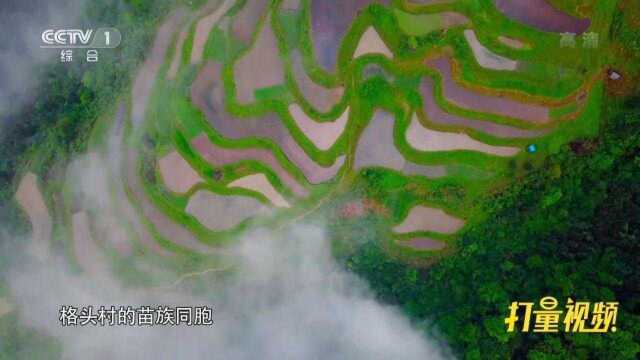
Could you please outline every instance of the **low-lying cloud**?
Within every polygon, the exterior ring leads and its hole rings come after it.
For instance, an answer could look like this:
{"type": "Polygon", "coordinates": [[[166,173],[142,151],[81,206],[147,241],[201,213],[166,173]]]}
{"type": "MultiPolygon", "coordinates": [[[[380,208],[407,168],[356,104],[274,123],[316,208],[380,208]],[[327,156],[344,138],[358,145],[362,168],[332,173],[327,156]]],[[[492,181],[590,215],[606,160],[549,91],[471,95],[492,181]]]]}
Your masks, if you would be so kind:
{"type": "Polygon", "coordinates": [[[343,270],[333,259],[321,226],[314,225],[298,225],[288,230],[277,233],[263,229],[252,232],[243,237],[233,252],[239,260],[231,275],[211,281],[210,295],[195,296],[180,288],[164,291],[125,289],[113,278],[91,278],[69,272],[66,263],[51,258],[43,262],[34,260],[12,268],[7,277],[13,299],[19,304],[20,318],[28,325],[60,339],[63,345],[65,359],[86,359],[88,354],[97,359],[130,358],[145,359],[444,359],[443,350],[412,327],[397,309],[377,303],[359,279],[343,270]],[[206,327],[61,327],[57,314],[61,305],[130,305],[135,306],[165,304],[194,306],[207,305],[214,307],[214,325],[206,327]]]}

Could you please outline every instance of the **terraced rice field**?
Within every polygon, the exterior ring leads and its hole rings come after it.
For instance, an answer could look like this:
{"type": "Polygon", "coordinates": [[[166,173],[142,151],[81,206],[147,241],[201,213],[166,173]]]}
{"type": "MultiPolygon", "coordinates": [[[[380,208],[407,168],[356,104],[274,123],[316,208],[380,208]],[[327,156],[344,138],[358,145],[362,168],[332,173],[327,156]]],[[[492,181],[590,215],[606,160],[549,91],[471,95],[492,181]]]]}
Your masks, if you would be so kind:
{"type": "Polygon", "coordinates": [[[248,52],[241,57],[234,67],[234,77],[237,89],[237,93],[238,101],[242,103],[250,102],[254,100],[254,92],[258,89],[272,87],[284,83],[283,64],[278,52],[277,41],[272,29],[270,21],[270,17],[267,17],[261,30],[255,42],[248,52]]]}
{"type": "MultiPolygon", "coordinates": [[[[442,56],[427,61],[427,65],[440,73],[442,80],[442,84],[443,96],[449,101],[461,107],[475,111],[491,113],[502,116],[516,118],[521,120],[538,124],[544,124],[550,121],[549,108],[543,105],[501,97],[486,95],[460,85],[453,79],[451,59],[442,56]]],[[[484,61],[478,61],[481,65],[486,62],[486,57],[484,61]]]]}
{"type": "Polygon", "coordinates": [[[341,85],[330,89],[324,87],[314,82],[309,76],[304,69],[302,57],[297,49],[291,56],[292,70],[295,84],[299,89],[303,96],[305,101],[309,102],[313,108],[321,112],[328,112],[340,101],[344,93],[344,89],[341,85]]]}
{"type": "Polygon", "coordinates": [[[401,171],[409,175],[420,175],[428,177],[436,177],[441,176],[439,169],[435,167],[416,164],[410,164],[406,159],[394,145],[393,131],[394,125],[393,116],[389,113],[380,111],[375,114],[361,136],[360,141],[358,142],[354,157],[354,169],[358,170],[367,168],[378,167],[401,171]]]}
{"type": "Polygon", "coordinates": [[[80,212],[73,214],[72,219],[74,250],[75,256],[82,270],[92,275],[98,275],[107,272],[107,264],[103,254],[100,248],[96,243],[91,234],[91,232],[88,214],[85,212],[80,212]]]}
{"type": "MultiPolygon", "coordinates": [[[[588,49],[573,49],[571,64],[563,59],[557,32],[600,30],[601,46],[606,48],[606,23],[574,18],[548,6],[544,1],[481,1],[479,7],[456,1],[409,1],[404,7],[389,1],[353,0],[250,1],[239,7],[233,0],[210,2],[192,13],[182,9],[167,16],[128,96],[107,132],[93,134],[114,146],[88,149],[102,158],[120,161],[98,161],[107,185],[100,192],[111,198],[106,207],[79,206],[83,201],[68,185],[62,225],[73,235],[73,253],[84,272],[110,271],[109,259],[142,256],[152,259],[181,257],[207,259],[220,255],[237,234],[254,226],[282,226],[339,209],[337,204],[355,188],[362,187],[378,206],[373,214],[386,220],[391,245],[407,256],[428,257],[455,248],[457,236],[471,220],[482,216],[476,204],[483,194],[539,164],[563,144],[596,131],[604,63],[588,49]],[[113,225],[113,233],[92,224],[95,216],[113,225]],[[217,47],[220,37],[237,47],[217,47]],[[577,76],[557,79],[560,69],[577,76]],[[536,154],[525,151],[529,144],[537,144],[536,154]],[[300,22],[284,22],[286,16],[295,16],[300,22]],[[559,95],[558,83],[567,91],[559,95]],[[543,31],[526,32],[531,26],[543,31]]],[[[34,174],[24,175],[16,197],[30,219],[39,242],[46,243],[53,223],[34,174]]]]}
{"type": "Polygon", "coordinates": [[[264,174],[255,174],[244,177],[238,179],[229,184],[230,188],[236,187],[251,190],[259,193],[266,197],[272,204],[278,207],[290,207],[290,204],[282,197],[268,180],[264,174]]]}
{"type": "Polygon", "coordinates": [[[329,2],[322,0],[312,0],[308,10],[311,20],[311,31],[315,53],[318,61],[321,66],[328,71],[333,71],[336,65],[338,50],[342,40],[358,12],[366,6],[373,3],[381,3],[386,4],[389,0],[357,0],[349,1],[329,2]]]}
{"type": "Polygon", "coordinates": [[[423,36],[435,31],[444,30],[454,27],[467,25],[470,21],[466,16],[456,12],[445,12],[425,14],[414,14],[397,9],[393,9],[398,20],[400,29],[406,34],[413,36],[423,36]]]}
{"type": "Polygon", "coordinates": [[[496,0],[495,4],[498,9],[511,19],[521,22],[543,31],[554,32],[568,32],[576,34],[580,34],[587,30],[590,24],[590,19],[581,19],[575,18],[557,9],[544,0],[496,0]]]}
{"type": "Polygon", "coordinates": [[[336,120],[329,122],[319,122],[308,116],[301,107],[293,103],[289,108],[290,113],[296,124],[309,140],[320,150],[326,151],[332,147],[344,132],[346,127],[349,115],[349,109],[347,108],[336,120]]]}
{"type": "Polygon", "coordinates": [[[4,298],[0,298],[0,317],[1,317],[9,313],[13,310],[13,306],[4,298]]]}
{"type": "Polygon", "coordinates": [[[448,214],[442,210],[419,205],[411,209],[402,223],[394,227],[394,231],[398,233],[409,233],[423,231],[431,231],[446,234],[456,233],[464,224],[464,221],[448,214]]]}
{"type": "Polygon", "coordinates": [[[354,52],[354,58],[356,58],[368,54],[379,54],[383,55],[387,57],[393,57],[392,52],[388,48],[378,33],[373,27],[368,27],[362,35],[354,52]]]}
{"type": "Polygon", "coordinates": [[[416,115],[412,117],[411,123],[407,131],[407,142],[416,149],[422,151],[443,151],[466,150],[477,151],[499,156],[513,156],[521,150],[514,147],[508,147],[492,146],[473,139],[467,135],[462,133],[447,133],[428,129],[421,124],[416,115]]]}
{"type": "Polygon", "coordinates": [[[15,196],[16,200],[28,217],[32,227],[32,237],[34,240],[34,253],[43,255],[47,252],[50,245],[50,239],[52,228],[52,220],[37,182],[39,181],[34,173],[28,173],[23,176],[20,182],[15,196]]]}
{"type": "Polygon", "coordinates": [[[513,71],[518,68],[518,62],[501,56],[494,53],[489,50],[481,44],[476,35],[474,30],[468,29],[464,31],[465,37],[472,49],[475,59],[482,67],[495,70],[513,71]]]}
{"type": "Polygon", "coordinates": [[[197,173],[178,152],[174,150],[170,153],[166,155],[159,160],[159,168],[162,179],[169,190],[178,193],[185,193],[190,189],[201,181],[201,177],[197,173]]]}
{"type": "Polygon", "coordinates": [[[226,196],[222,196],[206,191],[197,191],[190,199],[189,203],[186,208],[186,212],[197,218],[202,224],[211,229],[219,231],[229,229],[250,218],[264,213],[268,210],[258,201],[250,197],[226,196]]]}

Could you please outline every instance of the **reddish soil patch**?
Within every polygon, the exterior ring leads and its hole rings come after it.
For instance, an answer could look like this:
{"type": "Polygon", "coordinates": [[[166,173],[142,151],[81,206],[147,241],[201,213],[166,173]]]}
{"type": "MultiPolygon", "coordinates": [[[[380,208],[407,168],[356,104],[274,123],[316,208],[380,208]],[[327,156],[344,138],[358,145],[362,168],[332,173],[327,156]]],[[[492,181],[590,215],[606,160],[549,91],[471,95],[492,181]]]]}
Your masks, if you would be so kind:
{"type": "Polygon", "coordinates": [[[632,95],[638,88],[638,84],[640,79],[640,76],[636,76],[634,78],[625,73],[622,72],[616,68],[615,72],[620,76],[616,79],[613,79],[610,74],[610,72],[615,70],[609,70],[609,72],[605,78],[605,87],[608,94],[613,96],[620,97],[624,97],[632,95]]]}
{"type": "Polygon", "coordinates": [[[455,126],[460,126],[474,129],[501,138],[531,138],[541,136],[549,130],[529,130],[493,123],[494,122],[466,118],[443,111],[436,102],[433,92],[433,80],[426,76],[422,81],[420,88],[424,103],[424,111],[430,121],[440,124],[455,126]]]}
{"type": "Polygon", "coordinates": [[[262,14],[263,14],[269,2],[268,0],[249,0],[235,17],[233,22],[232,29],[235,36],[240,40],[246,44],[250,44],[254,32],[258,24],[262,14]]]}
{"type": "Polygon", "coordinates": [[[367,198],[363,199],[363,204],[366,210],[369,212],[382,216],[389,216],[389,210],[382,205],[382,204],[375,200],[370,198],[367,198]]]}
{"type": "Polygon", "coordinates": [[[468,89],[460,85],[453,79],[452,72],[452,65],[450,59],[444,55],[427,61],[427,65],[439,71],[442,76],[442,85],[444,96],[446,99],[464,108],[518,119],[538,124],[544,124],[550,122],[549,109],[545,106],[521,102],[503,97],[486,95],[468,89]]]}
{"type": "Polygon", "coordinates": [[[409,240],[397,240],[398,245],[409,247],[418,250],[443,250],[447,245],[443,242],[439,241],[429,238],[423,237],[418,238],[414,238],[409,240]]]}
{"type": "Polygon", "coordinates": [[[248,103],[254,101],[254,91],[258,89],[276,86],[284,83],[283,63],[279,55],[277,40],[271,28],[270,17],[266,17],[262,29],[256,41],[248,52],[243,55],[234,65],[234,79],[236,83],[238,102],[243,103],[248,103]]]}
{"type": "Polygon", "coordinates": [[[368,5],[374,3],[388,4],[389,0],[357,0],[341,1],[311,0],[311,34],[315,51],[319,64],[324,67],[327,71],[332,71],[335,67],[337,59],[337,53],[341,40],[359,11],[368,5]]]}
{"type": "Polygon", "coordinates": [[[298,51],[294,51],[291,57],[292,61],[293,75],[296,83],[306,101],[310,103],[316,110],[323,112],[327,112],[337,104],[341,98],[344,92],[343,87],[339,87],[328,89],[315,83],[307,74],[304,69],[301,56],[298,51]]]}
{"type": "Polygon", "coordinates": [[[359,199],[348,202],[342,206],[339,210],[339,215],[341,218],[350,219],[359,218],[372,213],[381,216],[388,216],[389,214],[388,210],[381,204],[375,200],[368,198],[363,199],[359,199]]]}
{"type": "Polygon", "coordinates": [[[587,30],[590,25],[590,19],[579,19],[565,13],[554,7],[545,0],[494,0],[496,8],[508,17],[512,19],[543,31],[552,32],[568,32],[580,34],[587,30]]]}
{"type": "Polygon", "coordinates": [[[440,209],[432,208],[420,205],[417,205],[411,209],[405,219],[398,225],[394,227],[394,231],[398,233],[408,233],[422,231],[432,231],[447,234],[452,234],[458,231],[464,225],[464,221],[448,214],[440,209]]]}
{"type": "Polygon", "coordinates": [[[640,28],[640,3],[636,0],[623,0],[618,3],[618,7],[624,15],[624,19],[627,21],[631,28],[640,28]]]}
{"type": "Polygon", "coordinates": [[[192,102],[203,111],[213,128],[221,135],[230,139],[240,139],[250,137],[269,139],[278,145],[289,159],[299,168],[310,183],[315,184],[327,181],[334,177],[344,162],[344,156],[337,158],[331,167],[324,167],[313,161],[292,137],[286,128],[274,112],[260,118],[235,118],[226,112],[224,106],[224,90],[219,79],[220,64],[208,63],[203,69],[192,86],[192,102]]]}
{"type": "Polygon", "coordinates": [[[341,218],[348,219],[353,219],[362,217],[366,215],[367,213],[363,203],[361,200],[355,200],[349,202],[345,204],[339,209],[338,213],[341,218]]]}

